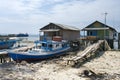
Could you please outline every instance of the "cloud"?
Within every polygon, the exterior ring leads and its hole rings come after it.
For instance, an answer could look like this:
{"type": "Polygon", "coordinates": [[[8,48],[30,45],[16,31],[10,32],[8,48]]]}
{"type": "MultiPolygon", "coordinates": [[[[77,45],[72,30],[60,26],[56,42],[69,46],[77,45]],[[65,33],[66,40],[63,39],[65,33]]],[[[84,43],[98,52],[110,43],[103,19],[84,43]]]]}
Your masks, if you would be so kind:
{"type": "MultiPolygon", "coordinates": [[[[120,12],[119,5],[120,1],[117,0],[116,2],[112,0],[94,0],[90,2],[87,2],[87,3],[80,0],[81,1],[74,1],[63,4],[56,5],[53,9],[53,12],[56,19],[60,19],[59,20],[70,24],[71,23],[75,25],[76,24],[77,26],[81,26],[79,25],[83,26],[79,28],[81,28],[86,26],[92,22],[96,20],[100,20],[100,21],[104,22],[104,12],[108,12],[107,19],[108,24],[112,25],[111,22],[112,20],[113,22],[113,18],[112,17],[118,16],[120,15],[119,12],[120,12]]],[[[120,21],[120,19],[119,18],[115,18],[115,21],[120,21]]],[[[117,22],[116,24],[118,24],[117,22]]]]}
{"type": "MultiPolygon", "coordinates": [[[[120,30],[118,26],[120,26],[120,18],[118,18],[120,15],[120,9],[119,4],[120,6],[120,2],[119,0],[113,1],[115,0],[1,0],[0,3],[0,26],[8,27],[10,27],[16,29],[15,32],[16,33],[20,31],[25,31],[25,30],[22,29],[26,27],[26,32],[37,33],[38,33],[36,30],[46,25],[50,22],[62,23],[65,24],[79,27],[80,29],[92,23],[93,21],[98,20],[102,22],[104,22],[104,12],[106,12],[108,13],[107,18],[107,24],[116,28],[119,32],[120,30]],[[7,24],[9,25],[6,25],[7,24]]],[[[0,27],[0,32],[2,32],[2,29],[4,29],[0,27]]],[[[11,28],[8,32],[12,32],[11,28]]],[[[4,31],[6,29],[5,27],[4,31]]]]}

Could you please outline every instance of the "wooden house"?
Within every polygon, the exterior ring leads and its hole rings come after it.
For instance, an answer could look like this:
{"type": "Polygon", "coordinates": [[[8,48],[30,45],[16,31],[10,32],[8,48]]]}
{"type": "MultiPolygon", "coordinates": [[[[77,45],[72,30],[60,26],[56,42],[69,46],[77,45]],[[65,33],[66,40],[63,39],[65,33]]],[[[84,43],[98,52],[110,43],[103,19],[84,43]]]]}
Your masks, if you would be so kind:
{"type": "MultiPolygon", "coordinates": [[[[49,23],[49,24],[45,26],[40,29],[40,33],[43,32],[44,36],[46,36],[48,40],[75,40],[79,38],[80,38],[80,29],[79,29],[75,27],[61,24],[53,23],[49,23]]],[[[41,39],[43,38],[41,37],[40,37],[41,39]]]]}
{"type": "Polygon", "coordinates": [[[108,42],[111,46],[112,49],[113,45],[113,41],[115,38],[117,31],[113,28],[107,25],[105,25],[105,24],[98,21],[96,21],[86,27],[81,30],[88,32],[87,33],[87,37],[86,35],[87,38],[85,39],[89,39],[94,40],[92,39],[97,40],[104,40],[104,39],[108,41],[108,42]]]}

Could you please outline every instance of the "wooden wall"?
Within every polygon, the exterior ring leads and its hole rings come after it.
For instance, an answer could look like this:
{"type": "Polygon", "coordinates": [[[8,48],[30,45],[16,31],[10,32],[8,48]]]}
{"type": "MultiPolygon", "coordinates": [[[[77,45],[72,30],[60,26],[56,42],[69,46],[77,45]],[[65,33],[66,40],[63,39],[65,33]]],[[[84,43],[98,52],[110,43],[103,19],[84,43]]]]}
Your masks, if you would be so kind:
{"type": "Polygon", "coordinates": [[[64,40],[75,40],[79,38],[80,38],[80,31],[75,31],[67,30],[63,30],[62,32],[62,36],[64,40]]]}

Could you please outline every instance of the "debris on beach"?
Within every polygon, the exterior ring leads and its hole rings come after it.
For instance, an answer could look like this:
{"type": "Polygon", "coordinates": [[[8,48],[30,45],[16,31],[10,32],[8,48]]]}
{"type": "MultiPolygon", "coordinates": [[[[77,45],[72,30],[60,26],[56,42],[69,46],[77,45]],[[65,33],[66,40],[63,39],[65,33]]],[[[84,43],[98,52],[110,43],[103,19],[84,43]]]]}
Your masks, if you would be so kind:
{"type": "MultiPolygon", "coordinates": [[[[77,55],[78,57],[82,52],[81,50],[81,53],[72,52],[68,52],[71,54],[67,55],[66,55],[55,58],[45,60],[34,62],[29,63],[25,61],[19,62],[21,63],[12,62],[4,63],[0,64],[0,79],[3,80],[119,80],[120,78],[120,67],[119,69],[120,63],[120,51],[109,51],[101,52],[97,53],[96,57],[90,60],[87,60],[85,64],[83,64],[80,66],[76,68],[77,67],[72,67],[67,64],[67,60],[70,58],[72,59],[77,55]],[[76,55],[74,55],[75,53],[76,55]]],[[[93,52],[93,47],[89,50],[93,52]]],[[[98,49],[97,49],[98,51],[100,50],[98,49]]]]}
{"type": "MultiPolygon", "coordinates": [[[[75,68],[68,66],[64,66],[62,62],[62,57],[49,60],[44,60],[39,62],[29,63],[28,63],[24,61],[20,63],[17,63],[13,62],[0,64],[0,79],[3,80],[119,80],[120,78],[120,67],[119,69],[120,63],[120,52],[118,51],[106,51],[103,55],[99,57],[89,61],[90,62],[87,62],[80,67],[79,68],[75,68]]],[[[63,57],[64,58],[67,56],[63,57]]]]}

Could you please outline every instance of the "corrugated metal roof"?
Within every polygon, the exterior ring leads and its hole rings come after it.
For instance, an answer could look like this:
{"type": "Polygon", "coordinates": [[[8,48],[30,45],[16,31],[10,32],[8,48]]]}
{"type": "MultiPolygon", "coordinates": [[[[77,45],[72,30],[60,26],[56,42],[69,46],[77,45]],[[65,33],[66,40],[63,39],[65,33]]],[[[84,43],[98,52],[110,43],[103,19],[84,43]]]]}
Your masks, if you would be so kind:
{"type": "Polygon", "coordinates": [[[40,30],[46,32],[50,32],[59,31],[61,29],[49,29],[45,30],[40,30]]]}
{"type": "Polygon", "coordinates": [[[80,29],[73,26],[63,25],[65,24],[52,23],[62,28],[63,29],[73,30],[80,31],[80,29]]]}

